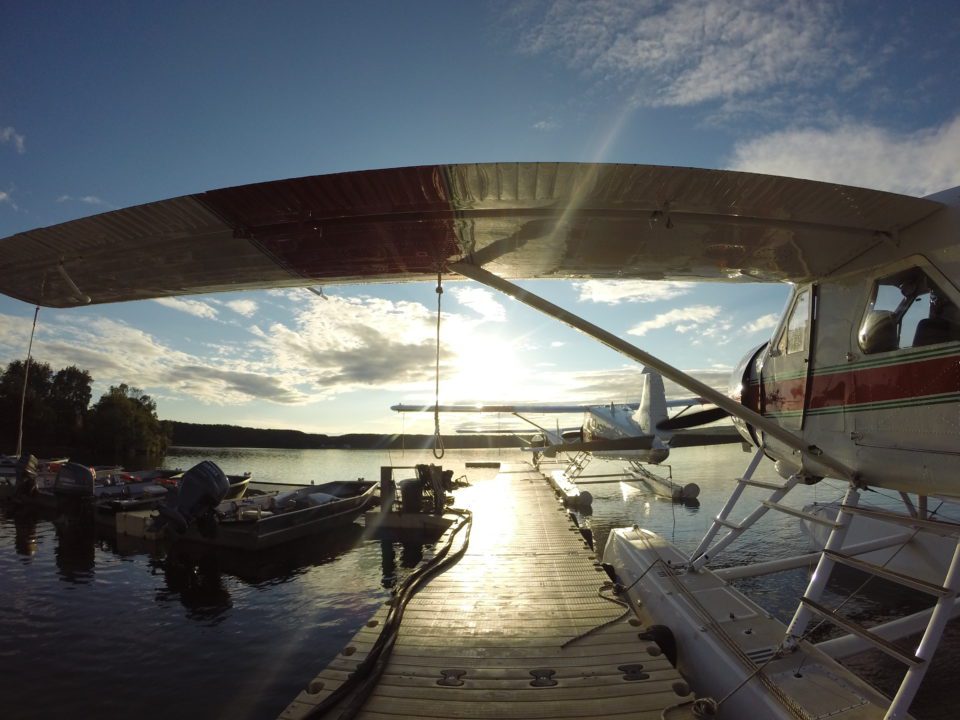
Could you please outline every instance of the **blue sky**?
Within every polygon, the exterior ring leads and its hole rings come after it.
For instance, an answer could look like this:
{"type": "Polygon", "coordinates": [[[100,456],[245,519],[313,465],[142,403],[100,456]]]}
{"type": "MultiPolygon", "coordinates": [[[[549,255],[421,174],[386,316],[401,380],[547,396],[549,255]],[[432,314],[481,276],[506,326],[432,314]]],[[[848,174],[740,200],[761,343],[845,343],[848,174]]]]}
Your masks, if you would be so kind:
{"type": "MultiPolygon", "coordinates": [[[[678,2],[601,2],[49,3],[6,2],[0,32],[0,237],[107,210],[236,184],[340,171],[446,162],[597,161],[727,168],[819,179],[922,195],[960,184],[960,13],[953,2],[678,2]]],[[[157,398],[160,417],[324,432],[428,430],[432,421],[390,414],[388,405],[432,398],[435,294],[432,284],[326,287],[327,300],[301,290],[207,296],[41,312],[34,356],[56,368],[75,363],[93,372],[96,396],[119,381],[138,385],[157,398]]],[[[455,283],[444,293],[442,400],[617,400],[630,398],[639,369],[568,329],[471,283],[455,283]]],[[[745,351],[766,339],[788,293],[785,286],[532,282],[528,286],[720,387],[745,351]]],[[[33,307],[0,297],[0,362],[24,357],[33,307]]]]}

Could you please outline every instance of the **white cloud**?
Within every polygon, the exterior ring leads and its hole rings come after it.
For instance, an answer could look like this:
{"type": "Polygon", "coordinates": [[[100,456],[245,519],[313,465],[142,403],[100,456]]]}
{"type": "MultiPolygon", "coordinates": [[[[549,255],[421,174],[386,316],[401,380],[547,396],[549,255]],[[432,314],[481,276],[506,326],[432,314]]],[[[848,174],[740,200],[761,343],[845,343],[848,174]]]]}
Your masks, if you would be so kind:
{"type": "MultiPolygon", "coordinates": [[[[313,386],[317,392],[330,394],[349,391],[362,387],[400,387],[408,383],[427,380],[434,373],[435,345],[435,315],[422,304],[409,302],[394,302],[376,298],[331,296],[328,301],[314,303],[297,311],[293,325],[275,323],[265,331],[266,339],[254,342],[270,354],[270,361],[278,373],[297,377],[313,386]]],[[[448,340],[456,332],[457,316],[444,314],[444,337],[448,340]]],[[[448,359],[452,352],[445,348],[444,354],[448,359]]]]}
{"type": "Polygon", "coordinates": [[[772,328],[776,325],[779,319],[779,315],[775,313],[771,313],[762,316],[751,322],[747,323],[744,327],[745,333],[752,333],[772,328]]]}
{"type": "Polygon", "coordinates": [[[14,127],[8,126],[0,128],[0,143],[12,143],[17,153],[24,154],[26,150],[25,143],[25,137],[23,134],[17,133],[14,127]]]}
{"type": "Polygon", "coordinates": [[[74,201],[93,206],[114,207],[99,197],[92,195],[88,195],[77,197],[67,194],[63,194],[56,199],[58,203],[70,202],[74,201]]]}
{"type": "Polygon", "coordinates": [[[672,299],[687,294],[696,285],[692,282],[674,281],[614,280],[589,280],[574,283],[574,287],[579,293],[579,301],[615,304],[622,302],[651,302],[672,299]]]}
{"type": "Polygon", "coordinates": [[[224,304],[233,311],[245,317],[252,317],[258,309],[258,305],[255,301],[246,299],[240,299],[225,302],[224,304]]]}
{"type": "Polygon", "coordinates": [[[7,204],[15,210],[19,209],[15,202],[13,200],[9,193],[0,190],[0,204],[7,204]]]}
{"type": "Polygon", "coordinates": [[[587,75],[608,80],[632,93],[635,104],[654,106],[686,106],[712,101],[753,96],[792,85],[801,86],[828,79],[849,85],[856,77],[869,77],[871,61],[857,59],[852,51],[853,41],[839,29],[841,18],[839,9],[827,3],[811,2],[780,3],[773,0],[680,0],[665,3],[609,0],[605,2],[554,2],[531,26],[521,26],[523,50],[532,53],[550,53],[587,75]]]}
{"type": "MultiPolygon", "coordinates": [[[[681,333],[699,329],[705,324],[713,320],[719,315],[721,308],[717,306],[696,305],[684,308],[678,308],[658,315],[651,320],[641,322],[627,331],[628,334],[642,336],[651,330],[674,326],[675,330],[681,333]]],[[[716,335],[716,327],[704,328],[703,334],[716,335]]]]}
{"type": "Polygon", "coordinates": [[[485,321],[502,322],[506,320],[506,311],[504,306],[496,300],[491,292],[483,288],[459,287],[453,289],[453,293],[459,303],[468,307],[482,316],[485,321]]]}
{"type": "MultiPolygon", "coordinates": [[[[38,361],[50,363],[55,369],[75,364],[91,372],[95,382],[94,394],[105,392],[108,385],[124,382],[140,387],[157,398],[183,396],[208,404],[229,405],[261,399],[283,404],[300,404],[314,398],[297,387],[300,378],[291,378],[275,372],[270,360],[254,361],[239,347],[230,348],[220,356],[207,358],[187,353],[165,345],[150,334],[120,322],[101,317],[91,317],[65,313],[46,316],[38,326],[33,355],[38,361]]],[[[0,315],[0,358],[18,359],[22,356],[31,325],[28,319],[0,315]]]]}
{"type": "Polygon", "coordinates": [[[559,123],[552,119],[547,119],[536,122],[532,126],[532,128],[537,130],[546,132],[551,131],[559,127],[559,123]]]}
{"type": "Polygon", "coordinates": [[[216,319],[218,315],[218,311],[207,303],[202,301],[171,297],[157,298],[153,300],[155,302],[166,307],[202,318],[209,319],[216,319]]]}
{"type": "Polygon", "coordinates": [[[827,129],[794,129],[771,133],[737,145],[729,164],[735,169],[861,186],[920,196],[960,185],[960,114],[942,125],[909,133],[897,133],[872,125],[848,121],[827,129]]]}

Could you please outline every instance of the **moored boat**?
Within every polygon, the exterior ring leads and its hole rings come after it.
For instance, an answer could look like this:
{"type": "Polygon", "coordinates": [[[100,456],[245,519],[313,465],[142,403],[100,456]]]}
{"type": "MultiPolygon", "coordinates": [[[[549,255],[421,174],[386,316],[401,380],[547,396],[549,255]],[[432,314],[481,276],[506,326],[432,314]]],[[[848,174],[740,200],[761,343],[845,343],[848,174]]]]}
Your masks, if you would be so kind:
{"type": "Polygon", "coordinates": [[[236,500],[223,500],[206,519],[193,523],[177,537],[184,540],[219,546],[251,550],[271,547],[303,537],[324,532],[351,523],[373,504],[379,483],[374,481],[357,480],[353,481],[336,481],[303,487],[286,492],[265,493],[236,500]]]}

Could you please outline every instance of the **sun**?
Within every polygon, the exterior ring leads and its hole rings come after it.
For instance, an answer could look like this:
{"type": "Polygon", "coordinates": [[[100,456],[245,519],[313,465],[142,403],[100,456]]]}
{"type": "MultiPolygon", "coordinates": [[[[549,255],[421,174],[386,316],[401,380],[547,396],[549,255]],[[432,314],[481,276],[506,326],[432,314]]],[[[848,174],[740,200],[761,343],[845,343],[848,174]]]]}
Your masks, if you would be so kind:
{"type": "Polygon", "coordinates": [[[452,375],[441,380],[440,393],[442,402],[470,403],[511,402],[531,399],[531,391],[535,393],[535,388],[531,388],[526,365],[518,359],[514,343],[487,333],[474,333],[462,335],[457,344],[457,354],[452,366],[452,375]]]}

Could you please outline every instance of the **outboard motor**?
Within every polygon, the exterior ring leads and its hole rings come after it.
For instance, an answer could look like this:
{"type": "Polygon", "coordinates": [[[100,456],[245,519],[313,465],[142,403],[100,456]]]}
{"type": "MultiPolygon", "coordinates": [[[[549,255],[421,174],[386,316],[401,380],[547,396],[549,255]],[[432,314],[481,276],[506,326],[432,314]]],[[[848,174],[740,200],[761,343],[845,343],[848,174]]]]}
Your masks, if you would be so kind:
{"type": "Polygon", "coordinates": [[[37,491],[36,479],[38,472],[38,461],[36,457],[31,454],[24,454],[17,460],[15,470],[15,494],[19,496],[34,495],[37,491]]]}
{"type": "Polygon", "coordinates": [[[229,481],[221,469],[211,461],[203,461],[184,473],[180,481],[176,498],[172,504],[160,506],[160,516],[174,527],[178,533],[182,533],[193,523],[211,512],[225,497],[229,489],[229,481]]]}
{"type": "Polygon", "coordinates": [[[54,484],[54,494],[59,496],[72,497],[93,497],[95,485],[95,472],[91,468],[78,463],[66,462],[59,468],[54,484]]]}

